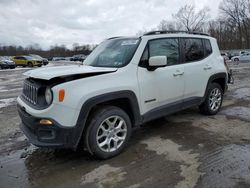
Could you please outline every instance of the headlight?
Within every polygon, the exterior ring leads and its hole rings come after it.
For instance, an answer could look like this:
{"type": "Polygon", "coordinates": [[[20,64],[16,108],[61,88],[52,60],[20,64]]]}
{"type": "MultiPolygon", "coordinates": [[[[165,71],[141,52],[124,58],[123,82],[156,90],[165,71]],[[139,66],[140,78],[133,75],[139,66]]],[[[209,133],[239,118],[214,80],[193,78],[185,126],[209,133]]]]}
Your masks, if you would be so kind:
{"type": "Polygon", "coordinates": [[[53,99],[53,95],[51,90],[48,86],[45,91],[45,99],[47,104],[50,105],[51,104],[53,99]]]}

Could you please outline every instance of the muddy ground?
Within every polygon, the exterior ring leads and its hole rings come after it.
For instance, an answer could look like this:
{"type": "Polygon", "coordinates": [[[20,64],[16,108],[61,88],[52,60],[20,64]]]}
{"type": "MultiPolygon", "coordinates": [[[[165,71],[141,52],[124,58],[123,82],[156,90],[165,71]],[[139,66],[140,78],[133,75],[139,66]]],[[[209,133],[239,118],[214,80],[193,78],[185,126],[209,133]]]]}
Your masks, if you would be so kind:
{"type": "Polygon", "coordinates": [[[128,147],[122,154],[112,159],[101,161],[96,160],[86,153],[78,151],[41,149],[29,144],[25,137],[19,129],[20,120],[16,110],[16,98],[20,93],[24,76],[21,75],[28,69],[5,70],[0,72],[0,188],[29,187],[101,187],[128,187],[132,188],[143,187],[175,187],[179,188],[188,187],[250,187],[250,63],[241,63],[232,67],[235,75],[235,84],[231,86],[226,94],[221,112],[215,116],[202,116],[196,107],[173,115],[150,122],[133,131],[132,138],[128,147]]]}

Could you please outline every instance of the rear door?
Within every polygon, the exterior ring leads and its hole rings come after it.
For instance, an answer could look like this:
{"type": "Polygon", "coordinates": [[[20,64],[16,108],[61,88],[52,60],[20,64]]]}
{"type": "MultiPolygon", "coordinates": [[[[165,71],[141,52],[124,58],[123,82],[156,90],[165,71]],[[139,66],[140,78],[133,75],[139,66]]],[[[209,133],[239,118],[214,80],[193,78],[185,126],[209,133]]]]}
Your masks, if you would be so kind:
{"type": "Polygon", "coordinates": [[[183,38],[181,39],[182,43],[183,59],[185,75],[185,82],[184,101],[198,100],[202,97],[203,97],[207,84],[209,78],[213,70],[213,66],[211,65],[213,61],[211,54],[212,54],[212,48],[209,40],[207,39],[195,38],[183,38]]]}
{"type": "Polygon", "coordinates": [[[17,56],[13,58],[14,61],[16,65],[21,65],[21,61],[19,56],[17,56]]]}
{"type": "Polygon", "coordinates": [[[27,65],[27,59],[24,57],[20,57],[20,63],[23,65],[27,65]]]}

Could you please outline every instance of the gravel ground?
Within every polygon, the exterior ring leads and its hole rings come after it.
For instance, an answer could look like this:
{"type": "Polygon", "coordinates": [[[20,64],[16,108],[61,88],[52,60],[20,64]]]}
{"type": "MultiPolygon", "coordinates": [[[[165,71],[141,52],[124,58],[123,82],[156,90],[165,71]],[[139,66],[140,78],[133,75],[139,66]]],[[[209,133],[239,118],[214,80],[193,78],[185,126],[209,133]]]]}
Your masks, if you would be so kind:
{"type": "MultiPolygon", "coordinates": [[[[128,147],[122,154],[112,159],[101,161],[95,160],[85,152],[74,152],[70,150],[59,150],[41,149],[31,145],[19,129],[20,120],[17,114],[16,105],[16,97],[20,94],[24,77],[22,73],[29,69],[20,68],[13,70],[0,70],[0,187],[48,187],[101,187],[128,187],[132,188],[143,187],[175,187],[179,188],[188,187],[250,187],[250,67],[250,63],[242,63],[232,66],[235,77],[235,84],[229,86],[229,91],[226,93],[222,109],[217,116],[204,116],[199,113],[197,108],[190,109],[150,122],[133,131],[133,135],[128,147]]],[[[50,63],[49,66],[54,66],[68,63],[50,63]]]]}

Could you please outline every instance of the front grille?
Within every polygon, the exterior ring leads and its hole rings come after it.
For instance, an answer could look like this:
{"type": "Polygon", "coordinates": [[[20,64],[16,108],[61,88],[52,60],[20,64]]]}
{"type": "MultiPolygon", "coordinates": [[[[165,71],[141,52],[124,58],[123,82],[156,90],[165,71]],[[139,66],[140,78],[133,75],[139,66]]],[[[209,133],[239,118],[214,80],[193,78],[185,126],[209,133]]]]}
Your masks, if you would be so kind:
{"type": "Polygon", "coordinates": [[[25,81],[23,87],[23,91],[22,95],[24,98],[25,99],[29,102],[35,105],[38,103],[38,87],[29,82],[25,81]]]}

